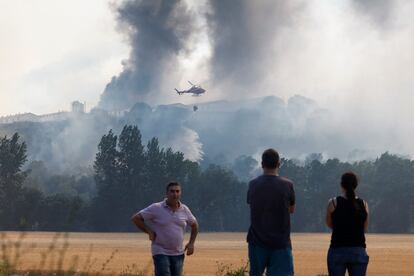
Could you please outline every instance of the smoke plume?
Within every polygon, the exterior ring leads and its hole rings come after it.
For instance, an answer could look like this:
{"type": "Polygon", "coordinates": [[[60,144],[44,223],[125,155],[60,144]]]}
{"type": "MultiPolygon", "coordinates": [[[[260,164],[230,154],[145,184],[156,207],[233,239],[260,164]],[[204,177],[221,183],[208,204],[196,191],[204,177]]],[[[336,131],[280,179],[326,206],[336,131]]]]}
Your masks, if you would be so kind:
{"type": "Polygon", "coordinates": [[[303,7],[302,1],[253,1],[243,0],[239,1],[223,0],[210,0],[210,10],[207,14],[208,30],[211,39],[212,54],[210,62],[211,76],[211,85],[218,88],[228,96],[244,96],[249,93],[257,95],[257,90],[270,71],[278,61],[274,56],[273,42],[281,30],[294,24],[294,17],[303,7]]]}
{"type": "Polygon", "coordinates": [[[374,24],[378,24],[380,26],[385,26],[391,20],[392,14],[394,11],[394,1],[390,0],[353,0],[355,8],[362,14],[359,15],[365,16],[372,20],[374,24]]]}
{"type": "Polygon", "coordinates": [[[118,7],[116,11],[118,15],[119,27],[122,32],[126,35],[131,46],[131,51],[129,59],[123,62],[123,70],[119,76],[113,77],[110,83],[106,86],[105,90],[101,96],[99,107],[111,110],[121,110],[129,108],[135,103],[139,101],[146,101],[151,93],[159,93],[160,84],[167,65],[171,66],[177,63],[177,57],[181,52],[186,51],[186,43],[191,33],[192,27],[191,20],[192,14],[183,2],[178,0],[162,0],[138,1],[125,1],[118,7]]]}
{"type": "Polygon", "coordinates": [[[109,82],[101,97],[99,107],[108,110],[130,109],[124,117],[108,118],[95,122],[99,116],[88,123],[73,123],[50,136],[53,153],[36,148],[36,158],[46,158],[67,164],[85,164],[76,158],[81,157],[90,162],[96,150],[95,145],[108,128],[121,129],[124,123],[138,125],[145,141],[154,136],[159,137],[161,145],[184,151],[186,158],[218,160],[224,156],[230,161],[240,155],[256,156],[264,148],[277,147],[285,157],[306,159],[306,155],[317,152],[324,156],[352,160],[375,157],[386,151],[414,155],[412,122],[414,95],[414,82],[411,73],[414,69],[414,18],[410,15],[414,7],[414,2],[405,0],[358,1],[336,1],[297,0],[289,1],[205,0],[201,1],[155,0],[151,1],[129,0],[122,2],[116,9],[120,29],[125,35],[131,47],[130,57],[123,63],[123,71],[109,82]],[[172,88],[189,79],[204,86],[207,92],[200,97],[173,94],[172,88]],[[189,103],[199,105],[195,113],[189,103]],[[187,105],[172,105],[184,101],[187,105]],[[72,143],[75,136],[78,142],[72,143]],[[66,153],[58,158],[60,152],[66,153]]]}

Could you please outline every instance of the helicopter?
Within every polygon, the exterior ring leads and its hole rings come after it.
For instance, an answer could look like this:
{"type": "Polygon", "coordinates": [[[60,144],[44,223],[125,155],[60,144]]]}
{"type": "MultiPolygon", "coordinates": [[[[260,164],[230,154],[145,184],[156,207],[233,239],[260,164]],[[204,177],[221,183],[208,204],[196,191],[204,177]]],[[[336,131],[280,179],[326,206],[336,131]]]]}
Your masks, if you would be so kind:
{"type": "Polygon", "coordinates": [[[191,86],[192,87],[187,90],[183,90],[181,91],[175,88],[175,91],[180,95],[187,93],[189,94],[193,94],[193,96],[198,96],[206,92],[207,91],[200,86],[196,85],[195,85],[189,81],[188,82],[191,86]]]}

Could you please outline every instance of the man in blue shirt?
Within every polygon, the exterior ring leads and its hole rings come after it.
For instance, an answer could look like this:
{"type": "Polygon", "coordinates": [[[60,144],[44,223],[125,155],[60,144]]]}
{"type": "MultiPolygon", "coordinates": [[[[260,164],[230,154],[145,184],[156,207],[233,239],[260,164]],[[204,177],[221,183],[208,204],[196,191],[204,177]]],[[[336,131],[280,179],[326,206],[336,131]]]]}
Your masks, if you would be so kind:
{"type": "Polygon", "coordinates": [[[279,175],[280,160],[278,152],[273,149],[266,149],[262,155],[262,162],[263,174],[260,176],[250,181],[247,197],[247,202],[250,206],[250,212],[251,222],[247,237],[250,266],[250,276],[262,276],[265,270],[268,276],[276,276],[281,275],[285,276],[294,274],[293,265],[292,249],[290,237],[290,214],[294,212],[295,206],[295,195],[292,181],[279,175]]]}

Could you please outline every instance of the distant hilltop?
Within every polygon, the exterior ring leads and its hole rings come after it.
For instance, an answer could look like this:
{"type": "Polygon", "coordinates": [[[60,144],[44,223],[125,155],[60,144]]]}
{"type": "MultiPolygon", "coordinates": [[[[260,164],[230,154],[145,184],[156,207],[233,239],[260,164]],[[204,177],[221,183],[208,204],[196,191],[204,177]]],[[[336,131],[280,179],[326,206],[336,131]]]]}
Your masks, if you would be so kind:
{"type": "Polygon", "coordinates": [[[38,115],[31,113],[26,113],[11,115],[0,117],[0,124],[6,124],[18,122],[40,122],[55,121],[66,120],[71,116],[75,114],[84,114],[86,111],[86,104],[78,101],[74,101],[71,105],[71,111],[62,111],[54,113],[46,114],[42,115],[38,115]]]}
{"type": "MultiPolygon", "coordinates": [[[[259,105],[263,108],[274,108],[281,109],[285,104],[284,100],[275,96],[261,97],[229,101],[225,100],[220,100],[187,105],[182,103],[164,104],[155,106],[151,106],[143,102],[138,102],[130,108],[119,110],[109,110],[101,109],[96,107],[91,109],[89,114],[97,112],[102,112],[113,117],[122,118],[131,111],[138,110],[142,113],[144,110],[154,112],[164,110],[190,110],[202,114],[217,114],[234,113],[241,109],[248,110],[256,109],[259,105]]],[[[71,118],[75,115],[86,114],[86,104],[75,100],[71,105],[71,111],[61,111],[54,113],[39,115],[31,113],[26,113],[11,115],[0,117],[0,124],[10,124],[18,122],[40,122],[63,121],[71,118]]],[[[300,112],[306,114],[311,113],[317,110],[321,111],[313,100],[307,98],[299,95],[295,95],[288,99],[287,105],[290,111],[296,113],[300,112]]]]}

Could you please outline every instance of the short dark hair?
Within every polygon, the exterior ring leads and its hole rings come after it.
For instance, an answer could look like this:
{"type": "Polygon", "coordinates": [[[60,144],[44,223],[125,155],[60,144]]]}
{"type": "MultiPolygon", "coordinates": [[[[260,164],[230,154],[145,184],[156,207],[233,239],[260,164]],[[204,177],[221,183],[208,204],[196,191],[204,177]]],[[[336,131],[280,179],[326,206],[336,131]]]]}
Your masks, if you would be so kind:
{"type": "Polygon", "coordinates": [[[171,182],[169,182],[166,187],[166,192],[168,192],[170,188],[171,187],[175,186],[179,186],[181,187],[180,183],[175,181],[171,182]]]}
{"type": "Polygon", "coordinates": [[[280,157],[279,159],[279,155],[277,151],[271,148],[266,150],[265,150],[262,155],[262,167],[265,168],[272,169],[276,169],[279,163],[280,157]]]}

